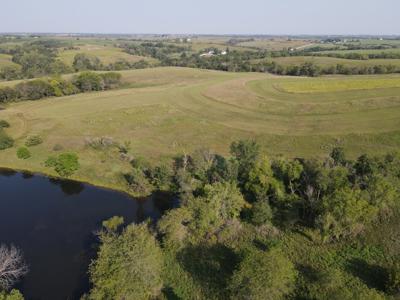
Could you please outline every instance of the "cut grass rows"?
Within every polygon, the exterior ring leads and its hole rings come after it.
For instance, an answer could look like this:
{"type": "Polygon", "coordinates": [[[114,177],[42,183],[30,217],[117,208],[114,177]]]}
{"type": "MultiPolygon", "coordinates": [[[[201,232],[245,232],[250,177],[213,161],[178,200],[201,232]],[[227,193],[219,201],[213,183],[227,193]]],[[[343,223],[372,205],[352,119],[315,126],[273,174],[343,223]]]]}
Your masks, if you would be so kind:
{"type": "Polygon", "coordinates": [[[0,166],[49,172],[43,165],[44,160],[53,153],[54,145],[61,145],[65,150],[78,152],[82,166],[74,178],[100,185],[122,189],[124,185],[121,173],[130,169],[129,163],[122,161],[117,150],[98,151],[85,146],[85,138],[108,136],[119,142],[130,141],[132,146],[131,155],[142,156],[158,161],[202,147],[208,147],[218,152],[226,154],[232,141],[245,138],[255,138],[264,146],[268,153],[289,156],[324,156],[335,146],[343,146],[352,157],[364,152],[380,153],[400,149],[400,76],[334,77],[316,79],[280,77],[251,73],[232,73],[180,68],[155,68],[151,69],[121,72],[126,84],[137,87],[11,104],[0,112],[0,118],[8,121],[12,125],[6,132],[16,139],[16,147],[0,152],[0,166]],[[32,148],[32,157],[24,162],[16,158],[16,148],[24,143],[26,137],[34,134],[42,137],[45,143],[32,148]],[[358,89],[365,86],[371,87],[367,89],[358,89]]]}

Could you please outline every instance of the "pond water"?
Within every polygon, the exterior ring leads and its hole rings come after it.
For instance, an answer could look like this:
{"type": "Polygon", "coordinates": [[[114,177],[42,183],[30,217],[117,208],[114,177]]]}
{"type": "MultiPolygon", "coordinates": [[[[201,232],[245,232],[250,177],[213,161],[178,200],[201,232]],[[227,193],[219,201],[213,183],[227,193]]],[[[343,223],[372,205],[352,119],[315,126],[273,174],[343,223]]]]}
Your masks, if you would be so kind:
{"type": "Polygon", "coordinates": [[[25,298],[34,300],[39,299],[77,299],[89,289],[87,270],[91,259],[95,256],[97,242],[94,232],[101,228],[102,221],[116,215],[123,216],[126,222],[139,222],[149,217],[158,218],[166,207],[165,201],[157,200],[155,196],[145,201],[137,201],[122,193],[94,187],[89,185],[75,182],[50,179],[42,176],[26,174],[0,169],[0,244],[13,244],[22,250],[30,271],[16,287],[24,294],[25,298]]]}

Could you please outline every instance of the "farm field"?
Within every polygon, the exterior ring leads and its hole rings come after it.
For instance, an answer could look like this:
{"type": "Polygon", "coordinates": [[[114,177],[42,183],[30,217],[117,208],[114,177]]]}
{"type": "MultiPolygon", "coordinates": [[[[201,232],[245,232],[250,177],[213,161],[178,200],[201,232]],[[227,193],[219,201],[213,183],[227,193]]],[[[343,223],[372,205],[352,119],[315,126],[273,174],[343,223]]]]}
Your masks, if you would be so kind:
{"type": "Polygon", "coordinates": [[[369,49],[349,50],[332,50],[320,52],[314,52],[322,55],[335,54],[347,54],[351,53],[364,54],[374,54],[389,53],[393,53],[397,54],[400,53],[400,48],[392,48],[388,49],[369,49]]]}
{"type": "Polygon", "coordinates": [[[275,51],[276,51],[293,48],[301,48],[314,45],[314,41],[309,40],[297,39],[256,39],[253,41],[248,41],[239,43],[238,45],[244,47],[253,47],[266,50],[275,51]]]}
{"type": "Polygon", "coordinates": [[[131,63],[137,62],[141,60],[145,60],[153,63],[157,61],[157,60],[151,58],[140,56],[131,55],[122,51],[123,50],[118,48],[107,46],[98,45],[92,44],[87,44],[85,45],[78,46],[78,49],[70,50],[61,50],[59,54],[60,59],[68,65],[72,65],[75,56],[79,53],[83,53],[93,55],[99,58],[103,64],[107,64],[114,63],[120,60],[124,60],[131,63]]]}
{"type": "Polygon", "coordinates": [[[234,140],[250,138],[256,138],[269,154],[282,154],[288,157],[298,156],[309,157],[325,156],[334,146],[343,146],[352,157],[364,152],[377,154],[395,150],[400,146],[400,75],[309,78],[280,77],[256,73],[234,73],[168,67],[121,72],[124,82],[130,84],[128,88],[11,104],[0,112],[0,118],[8,121],[12,125],[6,132],[16,140],[15,147],[1,152],[0,166],[39,171],[50,173],[42,164],[49,155],[55,154],[54,145],[61,146],[64,150],[78,152],[82,167],[73,178],[105,186],[123,189],[121,171],[129,169],[129,163],[122,161],[116,149],[101,151],[86,146],[85,142],[88,138],[111,137],[117,142],[129,141],[131,145],[130,155],[141,156],[157,161],[169,158],[177,153],[189,152],[200,147],[208,147],[220,153],[228,153],[229,144],[234,140]],[[31,148],[32,158],[25,161],[16,158],[16,148],[23,145],[27,137],[33,135],[39,135],[45,140],[43,144],[31,148]]]}
{"type": "Polygon", "coordinates": [[[297,56],[296,56],[290,57],[281,57],[271,59],[279,64],[286,66],[293,65],[299,65],[303,64],[307,62],[311,62],[317,65],[322,67],[335,66],[339,64],[350,67],[360,67],[367,66],[365,67],[380,65],[387,65],[400,66],[400,59],[380,59],[358,60],[344,59],[340,58],[326,57],[297,56]]]}

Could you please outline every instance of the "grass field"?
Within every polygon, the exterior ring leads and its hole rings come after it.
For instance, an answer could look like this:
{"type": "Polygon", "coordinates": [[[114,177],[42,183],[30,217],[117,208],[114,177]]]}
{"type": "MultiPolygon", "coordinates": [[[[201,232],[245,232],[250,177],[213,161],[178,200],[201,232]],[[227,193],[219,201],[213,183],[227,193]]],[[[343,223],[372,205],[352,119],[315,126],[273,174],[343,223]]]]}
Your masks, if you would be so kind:
{"type": "Polygon", "coordinates": [[[117,48],[109,46],[96,45],[92,44],[87,44],[78,46],[79,49],[73,50],[61,50],[59,54],[60,59],[69,65],[72,65],[75,55],[79,53],[91,54],[99,58],[102,63],[106,65],[112,63],[114,63],[120,60],[124,60],[132,63],[137,62],[141,60],[145,60],[149,62],[156,62],[156,60],[151,58],[139,56],[131,55],[122,51],[122,49],[117,48]]]}
{"type": "Polygon", "coordinates": [[[9,121],[12,127],[6,131],[16,139],[16,147],[0,152],[0,166],[39,171],[50,173],[42,164],[49,155],[58,153],[52,149],[57,144],[62,146],[65,151],[77,151],[82,166],[74,178],[109,187],[124,189],[121,172],[129,169],[129,164],[121,160],[116,148],[101,152],[85,146],[85,138],[108,136],[119,142],[130,141],[132,156],[142,156],[157,161],[202,147],[208,147],[222,153],[227,153],[231,142],[241,138],[256,138],[270,154],[290,156],[324,156],[335,146],[343,146],[352,157],[363,152],[380,153],[400,149],[400,75],[308,78],[279,77],[255,73],[232,73],[180,68],[155,68],[121,72],[125,82],[130,83],[131,88],[16,103],[10,105],[0,112],[0,118],[9,121]],[[31,148],[33,157],[25,161],[16,158],[16,148],[24,144],[26,137],[35,134],[42,136],[45,143],[31,148]]]}
{"type": "Polygon", "coordinates": [[[399,48],[381,49],[370,49],[350,50],[333,50],[329,51],[317,52],[315,53],[322,54],[328,54],[332,53],[339,54],[347,54],[351,53],[366,54],[371,54],[390,53],[396,53],[396,54],[400,53],[400,46],[399,48]]]}
{"type": "Polygon", "coordinates": [[[293,56],[291,57],[282,57],[270,59],[284,66],[295,65],[299,65],[303,64],[307,62],[311,62],[319,66],[324,67],[335,66],[339,64],[349,67],[360,67],[367,66],[365,67],[380,65],[392,65],[400,67],[400,59],[379,59],[359,60],[343,59],[339,58],[325,57],[298,56],[293,56]]]}
{"type": "Polygon", "coordinates": [[[14,66],[18,66],[18,65],[11,61],[12,57],[10,55],[4,54],[0,54],[0,71],[3,67],[14,66]]]}
{"type": "Polygon", "coordinates": [[[253,47],[272,51],[276,51],[293,48],[302,48],[313,45],[314,43],[313,41],[300,39],[256,39],[253,41],[248,41],[237,44],[240,46],[247,47],[253,47]]]}

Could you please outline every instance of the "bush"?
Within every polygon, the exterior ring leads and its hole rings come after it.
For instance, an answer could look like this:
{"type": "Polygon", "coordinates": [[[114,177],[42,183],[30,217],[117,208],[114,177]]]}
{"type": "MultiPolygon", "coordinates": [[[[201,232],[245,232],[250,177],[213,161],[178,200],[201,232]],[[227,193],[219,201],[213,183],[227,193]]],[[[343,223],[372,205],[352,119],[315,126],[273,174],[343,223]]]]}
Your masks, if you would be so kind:
{"type": "Polygon", "coordinates": [[[58,144],[56,144],[55,146],[54,144],[53,151],[60,151],[64,149],[64,147],[62,145],[58,144]]]}
{"type": "Polygon", "coordinates": [[[99,75],[95,73],[91,72],[83,72],[74,78],[74,85],[82,92],[94,91],[98,91],[103,90],[105,86],[103,78],[99,75]]]}
{"type": "Polygon", "coordinates": [[[31,157],[31,154],[29,150],[25,147],[20,147],[19,149],[18,147],[17,153],[17,157],[20,159],[27,159],[31,157]]]}
{"type": "Polygon", "coordinates": [[[266,252],[257,250],[249,253],[240,264],[239,268],[235,272],[232,277],[230,289],[235,297],[235,299],[257,299],[268,300],[283,299],[291,292],[294,287],[297,273],[292,263],[277,249],[273,249],[266,252]]]}
{"type": "Polygon", "coordinates": [[[17,93],[15,89],[8,87],[3,87],[5,88],[0,88],[0,102],[6,103],[7,102],[13,101],[13,100],[17,99],[17,93]]]}
{"type": "Polygon", "coordinates": [[[13,147],[14,143],[14,140],[3,132],[0,131],[0,150],[2,150],[13,147]]]}
{"type": "Polygon", "coordinates": [[[106,73],[100,74],[104,82],[104,87],[107,89],[115,88],[116,87],[120,84],[121,80],[121,76],[122,77],[120,73],[113,72],[110,72],[106,73]]]}
{"type": "Polygon", "coordinates": [[[3,120],[0,120],[0,129],[5,128],[9,128],[10,126],[10,125],[7,121],[3,120]]]}
{"type": "Polygon", "coordinates": [[[19,98],[29,100],[35,100],[40,99],[46,97],[54,96],[55,94],[54,88],[52,86],[49,82],[44,80],[37,79],[35,80],[29,81],[21,83],[17,85],[16,84],[15,90],[17,91],[18,95],[19,98]]]}
{"type": "Polygon", "coordinates": [[[34,136],[29,136],[26,141],[25,144],[25,146],[29,147],[38,145],[42,143],[43,143],[43,141],[41,137],[36,135],[34,136]]]}
{"type": "Polygon", "coordinates": [[[254,203],[251,210],[252,214],[251,221],[254,225],[261,225],[269,223],[272,221],[273,215],[272,210],[267,200],[258,200],[258,201],[254,203]]]}
{"type": "Polygon", "coordinates": [[[83,53],[79,53],[75,55],[73,63],[73,66],[76,71],[97,70],[101,69],[101,63],[99,59],[95,56],[83,53]]]}
{"type": "Polygon", "coordinates": [[[144,173],[142,169],[137,167],[138,168],[133,168],[132,172],[129,173],[124,175],[125,179],[127,182],[130,190],[136,194],[138,196],[146,196],[150,195],[153,190],[153,187],[144,173]]]}
{"type": "Polygon", "coordinates": [[[79,166],[78,156],[74,153],[63,153],[56,157],[49,157],[45,162],[45,166],[48,167],[53,167],[54,169],[60,176],[67,177],[71,176],[75,171],[79,169],[80,165],[79,166]]]}

